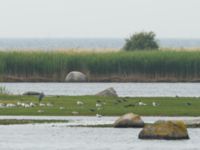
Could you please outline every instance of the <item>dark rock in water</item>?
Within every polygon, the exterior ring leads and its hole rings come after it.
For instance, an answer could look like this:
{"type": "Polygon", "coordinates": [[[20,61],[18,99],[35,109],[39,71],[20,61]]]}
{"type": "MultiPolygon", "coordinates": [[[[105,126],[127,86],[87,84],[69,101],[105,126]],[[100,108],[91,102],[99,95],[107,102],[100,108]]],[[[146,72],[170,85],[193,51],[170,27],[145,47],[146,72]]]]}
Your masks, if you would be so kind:
{"type": "Polygon", "coordinates": [[[98,96],[105,96],[118,97],[117,93],[114,88],[111,87],[111,88],[106,89],[96,94],[98,96]]]}
{"type": "Polygon", "coordinates": [[[137,128],[140,127],[144,127],[144,123],[140,116],[132,113],[127,113],[129,114],[126,114],[122,116],[118,119],[115,121],[114,126],[116,128],[135,128],[133,127],[137,128]]]}
{"type": "Polygon", "coordinates": [[[75,71],[73,71],[69,73],[68,74],[65,79],[66,82],[87,82],[88,80],[87,76],[81,72],[75,71]]]}
{"type": "Polygon", "coordinates": [[[42,93],[33,91],[29,91],[22,94],[25,95],[34,96],[38,96],[42,93]]]}
{"type": "Polygon", "coordinates": [[[172,140],[185,139],[189,139],[189,138],[186,126],[184,122],[182,121],[158,121],[151,125],[146,125],[143,129],[139,134],[139,138],[142,139],[161,139],[172,140]]]}

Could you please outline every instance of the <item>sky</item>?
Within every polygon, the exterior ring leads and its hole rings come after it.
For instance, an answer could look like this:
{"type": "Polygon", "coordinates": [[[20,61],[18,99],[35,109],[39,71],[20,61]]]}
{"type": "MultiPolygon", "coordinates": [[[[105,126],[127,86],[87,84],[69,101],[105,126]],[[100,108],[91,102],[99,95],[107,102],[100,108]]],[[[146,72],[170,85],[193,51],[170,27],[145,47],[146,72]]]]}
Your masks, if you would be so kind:
{"type": "Polygon", "coordinates": [[[3,38],[59,38],[65,37],[72,38],[125,38],[136,32],[145,31],[154,31],[158,38],[200,38],[200,0],[0,0],[0,37],[3,38]]]}

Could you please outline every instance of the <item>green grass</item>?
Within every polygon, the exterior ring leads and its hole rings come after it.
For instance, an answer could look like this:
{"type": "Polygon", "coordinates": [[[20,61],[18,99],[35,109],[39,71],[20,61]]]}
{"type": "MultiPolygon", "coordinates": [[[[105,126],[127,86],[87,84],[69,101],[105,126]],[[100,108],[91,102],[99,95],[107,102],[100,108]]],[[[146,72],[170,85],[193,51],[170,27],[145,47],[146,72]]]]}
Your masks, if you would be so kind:
{"type": "Polygon", "coordinates": [[[187,81],[200,80],[200,51],[185,51],[181,52],[173,51],[150,51],[118,52],[97,53],[89,52],[41,52],[43,51],[35,52],[22,52],[0,52],[0,75],[2,80],[6,80],[6,77],[10,76],[14,78],[24,78],[21,80],[31,80],[31,78],[40,78],[41,80],[54,81],[63,81],[67,73],[73,70],[81,71],[89,75],[91,80],[99,81],[101,76],[108,78],[112,76],[116,76],[121,77],[125,79],[128,75],[134,77],[126,80],[135,80],[136,76],[150,78],[157,80],[159,77],[163,79],[171,77],[178,81],[187,81]]]}
{"type": "Polygon", "coordinates": [[[7,125],[22,124],[36,124],[51,123],[66,123],[69,121],[65,120],[24,120],[10,119],[0,119],[0,125],[7,125]]]}
{"type": "MultiPolygon", "coordinates": [[[[31,116],[29,115],[48,116],[73,116],[72,112],[74,111],[78,112],[77,116],[95,116],[96,114],[100,114],[106,116],[119,116],[129,112],[131,112],[146,116],[200,116],[200,110],[199,112],[200,104],[200,98],[178,98],[166,97],[160,98],[162,97],[152,98],[116,98],[108,97],[86,96],[54,96],[50,97],[45,97],[43,103],[50,103],[54,105],[51,107],[44,106],[46,107],[37,106],[29,108],[18,107],[10,108],[0,108],[0,115],[26,115],[31,116]],[[99,110],[97,110],[96,105],[96,101],[101,101],[103,107],[99,110]],[[147,106],[136,106],[139,100],[147,104],[147,106]],[[82,106],[77,105],[76,101],[81,101],[85,104],[82,106]],[[155,102],[159,104],[159,106],[155,107],[152,106],[152,102],[155,102]],[[187,103],[192,103],[189,107],[187,103]],[[38,112],[38,110],[42,110],[42,112],[38,112]],[[59,107],[64,107],[62,109],[59,107]]],[[[15,104],[18,102],[28,103],[32,102],[38,104],[37,97],[29,96],[20,96],[4,95],[0,95],[0,103],[6,104],[10,103],[15,104]]]]}

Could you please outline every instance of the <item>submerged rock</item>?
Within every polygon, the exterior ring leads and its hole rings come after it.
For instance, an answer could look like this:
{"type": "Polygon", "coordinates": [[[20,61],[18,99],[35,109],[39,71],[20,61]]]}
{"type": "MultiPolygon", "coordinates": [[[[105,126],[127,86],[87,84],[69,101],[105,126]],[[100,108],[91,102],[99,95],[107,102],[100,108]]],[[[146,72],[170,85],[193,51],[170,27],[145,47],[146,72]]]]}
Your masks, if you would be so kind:
{"type": "Polygon", "coordinates": [[[73,71],[69,73],[68,74],[65,79],[66,82],[87,82],[88,80],[87,76],[81,72],[75,71],[73,71]]]}
{"type": "Polygon", "coordinates": [[[24,93],[23,94],[23,95],[36,96],[40,95],[42,93],[38,92],[32,91],[28,91],[24,93]]]}
{"type": "Polygon", "coordinates": [[[115,121],[114,126],[116,128],[124,128],[139,127],[144,127],[144,123],[140,116],[132,113],[127,113],[129,114],[126,114],[122,116],[118,119],[115,121]]]}
{"type": "Polygon", "coordinates": [[[98,96],[107,96],[118,97],[117,93],[114,88],[111,87],[111,88],[106,89],[96,94],[98,96]]]}
{"type": "Polygon", "coordinates": [[[146,125],[143,129],[139,134],[139,138],[142,139],[161,139],[172,140],[185,139],[189,139],[189,138],[186,126],[183,121],[158,121],[151,125],[146,125]]]}

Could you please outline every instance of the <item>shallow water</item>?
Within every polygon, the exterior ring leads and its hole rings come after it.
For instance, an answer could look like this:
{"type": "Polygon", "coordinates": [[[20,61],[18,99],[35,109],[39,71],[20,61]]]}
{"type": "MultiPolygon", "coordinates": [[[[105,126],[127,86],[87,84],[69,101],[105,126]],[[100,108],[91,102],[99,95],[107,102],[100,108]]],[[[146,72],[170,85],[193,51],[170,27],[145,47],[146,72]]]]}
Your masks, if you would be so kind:
{"type": "MultiPolygon", "coordinates": [[[[68,123],[60,124],[45,124],[37,125],[39,124],[31,125],[18,125],[0,126],[0,150],[42,150],[46,149],[51,150],[89,150],[134,150],[132,149],[141,150],[199,150],[200,142],[199,144],[200,129],[189,129],[190,140],[173,141],[157,140],[139,140],[138,135],[141,129],[126,129],[104,128],[89,128],[71,127],[67,127],[68,123]]],[[[112,121],[116,119],[116,117],[104,117],[102,118],[90,117],[39,117],[32,117],[34,118],[43,118],[56,119],[61,118],[66,119],[70,119],[80,123],[80,121],[85,122],[91,121],[102,120],[98,122],[105,122],[112,121]]],[[[151,121],[159,119],[177,119],[177,117],[144,117],[144,120],[148,120],[151,121]]],[[[182,117],[181,119],[195,119],[192,117],[182,117]]],[[[25,118],[30,119],[31,117],[25,117],[21,116],[21,118],[25,118]]],[[[0,118],[6,118],[6,115],[0,118]]],[[[8,118],[15,117],[12,116],[8,118]]]]}
{"type": "Polygon", "coordinates": [[[200,95],[200,83],[0,83],[0,86],[4,86],[10,93],[15,94],[22,94],[27,91],[35,91],[42,92],[42,91],[47,95],[92,95],[97,93],[100,91],[110,87],[114,87],[116,90],[119,96],[130,96],[135,97],[133,96],[142,97],[158,97],[173,96],[194,97],[199,97],[200,95]]]}
{"type": "MultiPolygon", "coordinates": [[[[99,48],[115,48],[119,49],[122,48],[125,42],[125,39],[121,38],[26,38],[28,39],[22,38],[11,38],[7,39],[1,38],[0,41],[0,49],[4,49],[8,50],[13,49],[17,50],[30,49],[35,49],[50,50],[59,49],[76,48],[74,49],[83,48],[88,48],[92,49],[99,48]]],[[[200,47],[200,39],[182,39],[178,38],[180,39],[159,39],[159,44],[161,47],[184,48],[200,47]]]]}

